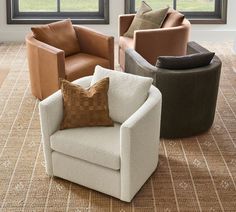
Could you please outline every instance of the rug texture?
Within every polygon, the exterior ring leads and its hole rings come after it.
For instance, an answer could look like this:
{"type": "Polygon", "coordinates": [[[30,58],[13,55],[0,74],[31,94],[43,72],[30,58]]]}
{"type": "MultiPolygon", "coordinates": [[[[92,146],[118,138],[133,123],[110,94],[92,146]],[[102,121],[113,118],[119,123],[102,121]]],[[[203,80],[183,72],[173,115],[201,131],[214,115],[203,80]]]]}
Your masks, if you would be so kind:
{"type": "Polygon", "coordinates": [[[213,212],[224,211],[236,212],[236,56],[232,50],[233,43],[227,43],[202,43],[206,47],[215,52],[222,59],[223,64],[217,108],[214,124],[209,131],[198,136],[185,139],[167,140],[161,140],[158,168],[142,188],[131,203],[124,203],[114,198],[61,179],[48,177],[45,173],[45,166],[42,150],[38,109],[38,101],[31,95],[27,65],[25,43],[4,43],[0,45],[0,65],[7,66],[10,70],[0,88],[0,212],[19,211],[58,211],[83,212],[87,211],[114,212],[177,212],[184,211],[188,212],[195,211],[213,212]]]}
{"type": "Polygon", "coordinates": [[[0,88],[3,82],[7,76],[9,72],[9,68],[2,66],[0,66],[0,88]]]}

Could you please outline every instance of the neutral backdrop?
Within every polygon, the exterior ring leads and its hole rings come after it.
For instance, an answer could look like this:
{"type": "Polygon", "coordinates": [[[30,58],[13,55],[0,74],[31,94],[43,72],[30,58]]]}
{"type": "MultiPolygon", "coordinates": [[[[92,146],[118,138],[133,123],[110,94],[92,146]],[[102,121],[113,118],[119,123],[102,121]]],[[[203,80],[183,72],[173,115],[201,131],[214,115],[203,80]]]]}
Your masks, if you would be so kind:
{"type": "MultiPolygon", "coordinates": [[[[236,37],[236,11],[235,13],[236,5],[236,0],[228,0],[228,19],[227,24],[219,25],[193,25],[192,29],[191,40],[196,40],[196,41],[200,40],[207,41],[217,41],[234,40],[236,37]]],[[[24,40],[25,35],[30,29],[30,25],[6,25],[6,0],[0,0],[0,41],[20,41],[24,40]]],[[[114,35],[117,39],[118,27],[118,18],[119,14],[124,14],[124,0],[110,0],[110,24],[106,25],[87,25],[92,28],[100,31],[106,34],[114,35]]]]}

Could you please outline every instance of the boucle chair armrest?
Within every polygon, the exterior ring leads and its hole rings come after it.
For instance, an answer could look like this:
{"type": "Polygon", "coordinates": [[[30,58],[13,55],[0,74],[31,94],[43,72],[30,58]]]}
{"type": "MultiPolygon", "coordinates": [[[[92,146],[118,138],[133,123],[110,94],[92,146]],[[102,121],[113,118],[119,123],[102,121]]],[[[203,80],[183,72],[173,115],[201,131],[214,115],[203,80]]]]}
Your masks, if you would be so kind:
{"type": "Polygon", "coordinates": [[[149,92],[149,96],[143,105],[127,120],[122,124],[121,129],[121,195],[121,199],[125,201],[130,201],[139,189],[150,175],[155,169],[157,165],[158,159],[158,152],[160,129],[161,107],[162,98],[161,94],[158,89],[153,86],[152,85],[149,92]]]}
{"type": "MultiPolygon", "coordinates": [[[[39,103],[40,120],[42,137],[43,146],[45,157],[47,161],[47,163],[46,170],[49,175],[52,175],[52,168],[53,167],[48,164],[52,164],[51,159],[51,153],[52,151],[50,145],[50,136],[58,130],[63,117],[63,101],[61,92],[60,90],[50,96],[39,103]]],[[[78,84],[84,87],[89,87],[91,82],[92,76],[88,76],[90,77],[85,77],[77,80],[72,83],[78,84]]]]}
{"type": "Polygon", "coordinates": [[[125,72],[141,76],[148,77],[149,77],[153,79],[153,83],[155,86],[156,82],[156,77],[157,67],[153,66],[138,53],[133,49],[127,49],[125,53],[126,62],[125,63],[125,72]]]}

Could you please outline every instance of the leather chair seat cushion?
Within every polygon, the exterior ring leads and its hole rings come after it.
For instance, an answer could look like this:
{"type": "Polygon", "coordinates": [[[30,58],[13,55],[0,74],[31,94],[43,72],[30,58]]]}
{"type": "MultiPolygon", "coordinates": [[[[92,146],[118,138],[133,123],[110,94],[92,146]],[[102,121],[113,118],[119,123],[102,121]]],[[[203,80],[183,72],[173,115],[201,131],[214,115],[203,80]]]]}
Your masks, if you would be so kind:
{"type": "Polygon", "coordinates": [[[128,48],[132,48],[133,50],[134,46],[134,39],[132,38],[127,37],[123,36],[120,36],[119,39],[119,45],[121,49],[126,50],[128,48]]]}
{"type": "Polygon", "coordinates": [[[65,51],[65,56],[68,56],[79,52],[80,50],[79,41],[70,19],[66,19],[68,20],[64,20],[52,23],[45,25],[34,27],[31,28],[32,31],[35,38],[40,41],[48,44],[57,48],[65,51]]]}
{"type": "Polygon", "coordinates": [[[114,127],[94,127],[76,128],[58,131],[50,137],[51,147],[53,150],[64,154],[73,157],[95,164],[115,170],[120,170],[120,125],[115,123],[114,127]]]}
{"type": "Polygon", "coordinates": [[[101,67],[109,68],[110,66],[109,61],[106,59],[96,56],[88,54],[83,53],[79,53],[65,58],[65,69],[66,79],[70,81],[73,81],[79,78],[85,77],[86,76],[93,75],[95,66],[98,65],[103,66],[101,67]]]}

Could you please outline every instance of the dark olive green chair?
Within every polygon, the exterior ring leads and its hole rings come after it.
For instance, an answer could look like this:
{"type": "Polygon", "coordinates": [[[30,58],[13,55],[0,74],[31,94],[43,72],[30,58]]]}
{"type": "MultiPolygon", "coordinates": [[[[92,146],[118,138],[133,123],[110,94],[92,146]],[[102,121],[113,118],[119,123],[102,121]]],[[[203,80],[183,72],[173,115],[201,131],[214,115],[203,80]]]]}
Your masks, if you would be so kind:
{"type": "MultiPolygon", "coordinates": [[[[221,68],[222,64],[219,58],[215,56],[209,65],[202,67],[184,70],[169,70],[155,67],[150,64],[136,52],[132,49],[128,49],[126,52],[125,72],[143,76],[152,77],[154,81],[153,84],[162,92],[162,101],[161,136],[165,138],[176,138],[193,136],[208,130],[212,125],[214,119],[219,83],[221,68]]],[[[188,42],[188,54],[203,52],[209,52],[205,48],[194,42],[188,42]]]]}

